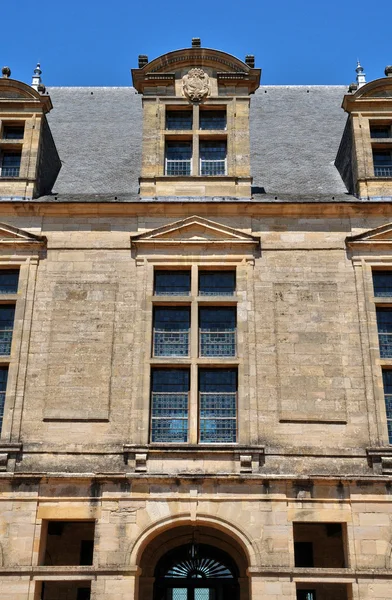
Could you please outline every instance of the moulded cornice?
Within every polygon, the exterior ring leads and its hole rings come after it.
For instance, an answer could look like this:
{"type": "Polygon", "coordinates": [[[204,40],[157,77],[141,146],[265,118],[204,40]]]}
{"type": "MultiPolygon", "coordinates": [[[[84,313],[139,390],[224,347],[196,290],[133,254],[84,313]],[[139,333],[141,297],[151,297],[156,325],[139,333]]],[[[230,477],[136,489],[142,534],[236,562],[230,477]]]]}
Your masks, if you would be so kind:
{"type": "Polygon", "coordinates": [[[13,104],[29,102],[39,105],[45,113],[49,112],[53,107],[49,94],[41,94],[30,86],[22,82],[13,79],[5,78],[0,78],[0,101],[13,104]]]}

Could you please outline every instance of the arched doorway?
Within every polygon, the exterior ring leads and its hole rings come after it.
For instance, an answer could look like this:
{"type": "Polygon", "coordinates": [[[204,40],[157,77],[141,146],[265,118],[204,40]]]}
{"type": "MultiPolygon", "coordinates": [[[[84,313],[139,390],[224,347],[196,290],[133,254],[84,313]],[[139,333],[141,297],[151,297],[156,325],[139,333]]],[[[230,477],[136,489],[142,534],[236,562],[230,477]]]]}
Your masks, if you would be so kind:
{"type": "Polygon", "coordinates": [[[186,545],[182,545],[165,554],[158,563],[155,572],[155,579],[153,600],[224,600],[228,598],[232,600],[239,600],[238,570],[232,558],[226,552],[207,544],[198,544],[192,542],[186,545]]]}
{"type": "Polygon", "coordinates": [[[144,547],[138,562],[140,570],[136,588],[136,600],[249,600],[249,582],[247,571],[249,565],[247,553],[240,542],[225,531],[201,523],[197,525],[180,525],[168,528],[149,540],[144,547]]]}

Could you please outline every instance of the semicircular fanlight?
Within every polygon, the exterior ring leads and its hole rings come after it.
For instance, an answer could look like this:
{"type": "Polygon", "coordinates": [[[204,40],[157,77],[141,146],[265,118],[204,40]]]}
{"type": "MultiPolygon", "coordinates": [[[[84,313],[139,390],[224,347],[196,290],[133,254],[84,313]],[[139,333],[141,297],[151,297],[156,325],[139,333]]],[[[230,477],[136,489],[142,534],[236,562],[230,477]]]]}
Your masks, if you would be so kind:
{"type": "Polygon", "coordinates": [[[165,575],[166,578],[182,578],[195,579],[218,578],[233,578],[233,575],[227,566],[219,562],[215,559],[206,557],[185,559],[171,566],[165,575]]]}

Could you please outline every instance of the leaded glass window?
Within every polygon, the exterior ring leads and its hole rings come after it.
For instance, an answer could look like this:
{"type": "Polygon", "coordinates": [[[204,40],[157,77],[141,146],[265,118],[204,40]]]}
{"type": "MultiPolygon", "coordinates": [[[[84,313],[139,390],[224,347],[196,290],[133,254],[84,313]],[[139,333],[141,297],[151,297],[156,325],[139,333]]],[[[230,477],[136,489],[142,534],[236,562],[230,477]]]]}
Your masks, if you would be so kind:
{"type": "Polygon", "coordinates": [[[378,308],[376,312],[377,316],[377,321],[379,340],[380,354],[381,358],[392,358],[392,308],[378,308]]]}
{"type": "Polygon", "coordinates": [[[237,369],[200,369],[199,374],[199,436],[200,442],[219,443],[231,443],[236,442],[236,437],[237,425],[236,421],[237,407],[237,369]]]}
{"type": "Polygon", "coordinates": [[[17,177],[19,176],[21,160],[21,152],[5,152],[4,150],[1,160],[1,164],[0,173],[2,177],[17,177]]]}
{"type": "Polygon", "coordinates": [[[156,307],[154,311],[153,352],[153,356],[157,357],[162,356],[174,356],[181,357],[188,356],[189,352],[190,308],[178,306],[174,307],[156,307]]]}
{"type": "Polygon", "coordinates": [[[9,270],[3,269],[5,270],[0,270],[0,294],[13,294],[17,293],[18,288],[19,270],[9,270]]]}
{"type": "Polygon", "coordinates": [[[226,141],[200,141],[200,175],[213,176],[226,175],[226,166],[227,146],[226,141]]]}
{"type": "Polygon", "coordinates": [[[10,305],[2,304],[0,307],[0,356],[9,355],[11,351],[12,336],[13,330],[15,309],[15,305],[10,305]]]}
{"type": "Polygon", "coordinates": [[[376,177],[392,177],[392,152],[389,150],[373,150],[374,173],[376,177]]]}
{"type": "Polygon", "coordinates": [[[0,367],[0,434],[1,432],[2,424],[3,422],[4,410],[6,390],[8,373],[8,367],[0,367]]]}
{"type": "Polygon", "coordinates": [[[232,357],[236,355],[236,308],[232,307],[202,307],[199,311],[199,346],[200,356],[211,357],[232,357]]]}
{"type": "Polygon", "coordinates": [[[187,176],[191,175],[192,146],[192,142],[183,142],[171,141],[166,143],[165,173],[164,174],[174,176],[187,176]]]}
{"type": "Polygon", "coordinates": [[[185,369],[163,369],[157,368],[152,370],[151,383],[151,442],[188,442],[188,420],[189,376],[189,370],[185,369]]]}
{"type": "Polygon", "coordinates": [[[201,110],[199,118],[200,126],[200,130],[226,130],[226,110],[201,110]]]}
{"type": "Polygon", "coordinates": [[[383,375],[384,395],[386,408],[387,422],[388,431],[389,443],[392,444],[392,370],[384,370],[383,375]]]}
{"type": "Polygon", "coordinates": [[[392,271],[373,271],[373,279],[374,293],[375,297],[392,297],[392,271]]]}
{"type": "Polygon", "coordinates": [[[178,110],[166,110],[166,130],[191,130],[193,120],[192,115],[193,115],[192,111],[178,110]]]}
{"type": "Polygon", "coordinates": [[[190,270],[176,270],[172,271],[162,270],[155,270],[154,294],[159,295],[189,295],[191,287],[191,274],[190,270]]]}
{"type": "Polygon", "coordinates": [[[234,294],[236,285],[235,271],[227,271],[223,270],[219,271],[201,271],[199,273],[199,296],[230,296],[234,294]]]}

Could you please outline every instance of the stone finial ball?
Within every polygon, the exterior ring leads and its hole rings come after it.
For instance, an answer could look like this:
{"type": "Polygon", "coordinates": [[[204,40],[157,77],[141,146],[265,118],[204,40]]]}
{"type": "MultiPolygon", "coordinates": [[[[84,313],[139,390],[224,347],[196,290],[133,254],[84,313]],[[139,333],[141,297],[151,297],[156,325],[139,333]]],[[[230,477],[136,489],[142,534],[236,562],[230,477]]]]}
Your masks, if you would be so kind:
{"type": "Polygon", "coordinates": [[[11,73],[11,69],[9,67],[5,66],[2,69],[2,73],[3,77],[10,77],[11,73]]]}
{"type": "Polygon", "coordinates": [[[384,72],[387,77],[391,77],[392,75],[392,65],[389,65],[385,67],[385,71],[384,72]]]}

